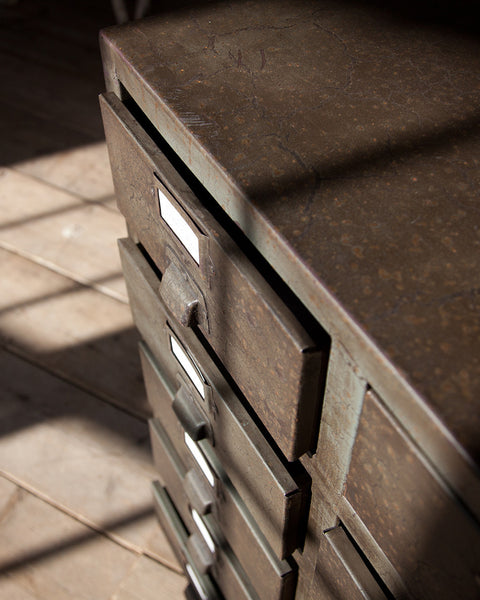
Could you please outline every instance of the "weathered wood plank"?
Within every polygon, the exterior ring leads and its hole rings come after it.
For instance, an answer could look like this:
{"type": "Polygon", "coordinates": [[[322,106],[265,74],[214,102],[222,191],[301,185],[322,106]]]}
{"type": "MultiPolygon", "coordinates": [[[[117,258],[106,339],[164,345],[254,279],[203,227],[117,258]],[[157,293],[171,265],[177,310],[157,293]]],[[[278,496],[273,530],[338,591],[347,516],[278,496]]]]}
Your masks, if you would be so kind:
{"type": "Polygon", "coordinates": [[[156,475],[151,462],[147,428],[144,422],[128,415],[34,366],[4,351],[0,351],[0,387],[2,391],[2,402],[0,406],[0,473],[88,525],[103,532],[126,547],[140,553],[145,553],[174,568],[178,567],[169,546],[159,528],[153,513],[150,482],[156,475]]]}
{"type": "Polygon", "coordinates": [[[47,116],[39,115],[15,105],[4,102],[2,97],[0,101],[0,113],[2,117],[0,121],[0,165],[11,165],[20,161],[57,152],[76,146],[82,146],[92,142],[91,135],[75,131],[67,126],[60,126],[56,121],[53,115],[47,116]]]}
{"type": "Polygon", "coordinates": [[[35,599],[47,598],[58,600],[62,598],[77,599],[88,597],[104,600],[108,600],[138,560],[138,555],[115,543],[5,479],[0,477],[0,495],[6,502],[0,527],[0,598],[35,599]]]}
{"type": "Polygon", "coordinates": [[[134,329],[128,306],[94,290],[76,283],[48,269],[7,251],[0,251],[0,344],[104,399],[121,406],[134,413],[147,416],[150,412],[145,395],[137,349],[138,335],[134,329]]]}
{"type": "Polygon", "coordinates": [[[24,255],[78,281],[92,286],[125,302],[126,293],[115,239],[125,234],[125,224],[120,214],[97,204],[85,202],[75,196],[10,169],[0,169],[0,203],[1,207],[0,246],[24,255]]]}
{"type": "MultiPolygon", "coordinates": [[[[127,306],[71,280],[82,281],[125,301],[114,239],[124,235],[123,220],[113,213],[112,183],[103,146],[83,146],[103,137],[96,93],[104,88],[97,39],[99,27],[113,23],[110,5],[92,0],[70,3],[59,0],[24,0],[10,9],[17,17],[11,20],[0,19],[0,72],[9,85],[2,90],[0,134],[0,165],[15,165],[19,172],[7,182],[0,176],[0,245],[31,259],[0,251],[0,344],[28,358],[28,363],[0,350],[0,469],[24,487],[49,502],[50,506],[25,491],[20,492],[29,502],[19,502],[8,532],[0,524],[0,566],[21,557],[22,568],[0,577],[0,596],[14,600],[29,600],[88,597],[130,600],[139,588],[144,597],[179,598],[184,585],[181,576],[125,548],[143,551],[178,570],[178,565],[150,510],[150,458],[143,424],[29,363],[33,361],[105,399],[140,411],[146,408],[136,349],[136,338],[127,306]],[[80,524],[76,519],[108,533],[118,544],[80,524]],[[88,207],[82,198],[103,204],[88,207]],[[64,155],[46,156],[68,149],[64,155]],[[62,195],[56,187],[72,193],[62,195]]],[[[0,477],[0,514],[8,507],[14,485],[0,477]]]]}
{"type": "Polygon", "coordinates": [[[25,161],[14,166],[15,170],[43,181],[89,200],[102,200],[109,199],[114,195],[114,191],[107,149],[105,142],[99,142],[94,144],[90,144],[69,150],[25,161]]]}
{"type": "Polygon", "coordinates": [[[185,577],[168,570],[152,560],[146,557],[140,557],[129,575],[125,579],[111,600],[179,600],[184,598],[183,593],[187,585],[187,581],[185,577]]]}
{"type": "Polygon", "coordinates": [[[0,476],[0,592],[0,597],[10,600],[40,600],[47,597],[53,600],[68,598],[85,598],[87,592],[91,598],[102,600],[138,600],[139,596],[134,594],[135,588],[140,592],[142,600],[156,599],[163,600],[181,598],[181,592],[186,584],[185,579],[174,571],[145,556],[140,555],[112,541],[6,479],[0,476]]]}

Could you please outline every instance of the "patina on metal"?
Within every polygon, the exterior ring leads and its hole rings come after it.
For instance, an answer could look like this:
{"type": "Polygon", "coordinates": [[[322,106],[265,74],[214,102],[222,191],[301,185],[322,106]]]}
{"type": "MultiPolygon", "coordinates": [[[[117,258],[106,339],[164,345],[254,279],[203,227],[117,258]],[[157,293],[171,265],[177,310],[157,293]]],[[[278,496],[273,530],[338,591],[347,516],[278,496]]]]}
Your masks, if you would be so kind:
{"type": "MultiPolygon", "coordinates": [[[[370,3],[266,0],[201,3],[101,34],[108,93],[102,102],[121,208],[133,239],[143,245],[162,275],[168,267],[151,228],[156,216],[148,212],[148,190],[138,191],[151,178],[152,166],[171,163],[173,175],[158,179],[178,204],[187,232],[171,243],[185,275],[202,289],[210,332],[195,321],[197,308],[172,311],[193,325],[194,333],[245,395],[242,399],[288,459],[299,458],[313,480],[304,553],[295,552],[298,574],[297,599],[361,598],[366,588],[377,597],[434,600],[461,592],[462,598],[477,598],[480,537],[480,223],[478,193],[480,186],[480,45],[478,37],[438,23],[403,19],[370,3]],[[234,313],[223,321],[211,306],[234,306],[239,292],[243,298],[240,320],[253,313],[271,344],[245,347],[252,356],[271,357],[301,324],[316,344],[298,345],[305,357],[287,351],[286,384],[270,387],[273,377],[261,359],[251,382],[227,350],[255,338],[234,336],[234,313]],[[274,298],[264,311],[257,276],[267,282],[279,302],[287,305],[293,318],[285,328],[263,327],[279,305],[274,298]],[[318,323],[331,342],[326,381],[321,374],[325,362],[303,363],[312,348],[328,353],[328,344],[319,344],[312,323],[318,323]],[[254,267],[243,279],[229,269],[238,251],[254,267]],[[214,283],[217,271],[229,276],[216,293],[214,283]],[[140,171],[128,177],[130,151],[140,171]],[[267,384],[257,398],[252,383],[267,384]],[[227,342],[214,332],[220,322],[227,342]],[[319,375],[317,394],[310,384],[319,375]],[[123,140],[123,153],[113,140],[123,140]]],[[[144,313],[154,304],[136,298],[144,313]]],[[[208,453],[212,447],[205,439],[198,444],[208,453]]]]}

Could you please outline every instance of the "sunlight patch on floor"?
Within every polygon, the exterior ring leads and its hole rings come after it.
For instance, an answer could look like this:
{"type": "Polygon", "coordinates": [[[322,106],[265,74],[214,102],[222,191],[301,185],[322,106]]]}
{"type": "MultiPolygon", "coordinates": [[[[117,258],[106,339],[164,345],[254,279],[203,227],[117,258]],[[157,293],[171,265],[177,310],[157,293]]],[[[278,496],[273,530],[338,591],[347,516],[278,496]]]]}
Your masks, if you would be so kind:
{"type": "Polygon", "coordinates": [[[113,196],[114,191],[107,150],[105,142],[100,142],[30,160],[19,163],[13,167],[17,171],[65,190],[89,200],[97,200],[113,196]]]}

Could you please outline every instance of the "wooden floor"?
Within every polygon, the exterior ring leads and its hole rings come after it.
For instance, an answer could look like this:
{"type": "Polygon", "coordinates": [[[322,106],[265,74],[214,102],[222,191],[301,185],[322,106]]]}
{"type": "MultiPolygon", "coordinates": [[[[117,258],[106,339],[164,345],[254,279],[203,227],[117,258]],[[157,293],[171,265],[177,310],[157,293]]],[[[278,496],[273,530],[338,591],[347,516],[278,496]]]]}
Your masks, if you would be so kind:
{"type": "Polygon", "coordinates": [[[151,462],[145,417],[148,413],[136,350],[137,336],[132,324],[115,242],[126,233],[124,224],[115,204],[96,96],[104,87],[97,41],[98,28],[114,23],[109,1],[20,0],[10,7],[0,2],[0,274],[0,599],[174,600],[182,597],[186,581],[154,518],[149,483],[155,475],[151,462]]]}

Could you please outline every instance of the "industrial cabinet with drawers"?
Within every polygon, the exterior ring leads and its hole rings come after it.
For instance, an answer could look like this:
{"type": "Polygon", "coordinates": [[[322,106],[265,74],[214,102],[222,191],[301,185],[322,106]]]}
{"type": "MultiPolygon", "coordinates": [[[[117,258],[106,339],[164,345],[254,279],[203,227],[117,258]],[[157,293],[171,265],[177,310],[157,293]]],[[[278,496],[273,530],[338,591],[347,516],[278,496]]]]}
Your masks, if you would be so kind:
{"type": "Polygon", "coordinates": [[[102,31],[101,42],[107,90],[100,100],[118,205],[127,222],[128,237],[118,242],[133,317],[142,339],[139,350],[151,412],[150,435],[158,479],[151,486],[158,518],[189,579],[187,598],[242,600],[480,598],[480,260],[480,43],[466,32],[388,14],[373,3],[252,1],[200,2],[163,11],[157,16],[102,31]]]}

